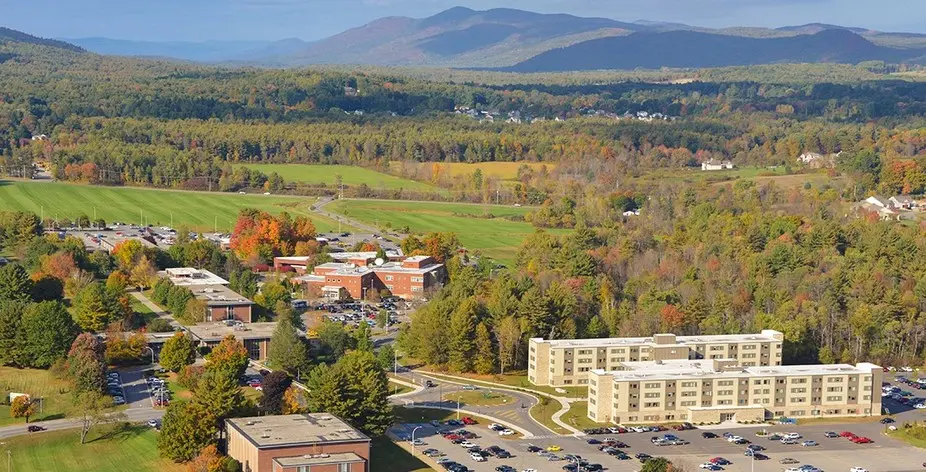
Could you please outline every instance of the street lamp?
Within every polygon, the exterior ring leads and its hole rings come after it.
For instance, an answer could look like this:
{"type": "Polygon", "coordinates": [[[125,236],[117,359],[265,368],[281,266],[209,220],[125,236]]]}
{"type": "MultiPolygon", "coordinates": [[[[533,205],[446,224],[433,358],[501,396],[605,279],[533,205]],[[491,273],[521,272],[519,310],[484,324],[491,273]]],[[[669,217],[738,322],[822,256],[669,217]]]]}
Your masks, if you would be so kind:
{"type": "Polygon", "coordinates": [[[413,458],[415,455],[416,448],[415,441],[415,434],[418,429],[423,428],[423,426],[417,426],[412,430],[411,439],[411,444],[413,451],[413,458]]]}
{"type": "Polygon", "coordinates": [[[149,346],[145,346],[143,349],[143,353],[145,349],[150,350],[151,356],[151,363],[152,365],[155,364],[155,354],[153,348],[152,348],[149,346]]]}

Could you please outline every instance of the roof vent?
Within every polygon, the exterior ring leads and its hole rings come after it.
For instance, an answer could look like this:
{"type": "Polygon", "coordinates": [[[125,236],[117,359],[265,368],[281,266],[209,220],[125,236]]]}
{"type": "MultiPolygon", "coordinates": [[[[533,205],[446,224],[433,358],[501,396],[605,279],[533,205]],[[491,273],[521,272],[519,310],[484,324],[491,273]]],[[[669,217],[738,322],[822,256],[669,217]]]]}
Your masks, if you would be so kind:
{"type": "Polygon", "coordinates": [[[330,456],[329,454],[323,453],[318,455],[319,458],[329,458],[330,456]]]}
{"type": "Polygon", "coordinates": [[[267,429],[269,430],[265,430],[261,433],[260,437],[265,439],[270,438],[270,436],[271,430],[267,429]]]}
{"type": "Polygon", "coordinates": [[[247,421],[246,424],[248,426],[252,426],[256,424],[256,422],[254,421],[247,421]]]}

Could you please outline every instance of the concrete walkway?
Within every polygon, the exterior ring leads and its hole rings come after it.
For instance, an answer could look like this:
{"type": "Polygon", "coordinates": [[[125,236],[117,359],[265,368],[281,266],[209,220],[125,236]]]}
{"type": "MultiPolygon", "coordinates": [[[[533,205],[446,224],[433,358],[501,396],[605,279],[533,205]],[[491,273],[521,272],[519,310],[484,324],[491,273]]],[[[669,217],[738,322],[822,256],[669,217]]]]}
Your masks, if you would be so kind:
{"type": "MultiPolygon", "coordinates": [[[[484,381],[451,375],[435,373],[419,370],[418,374],[440,381],[462,385],[472,384],[475,385],[487,385],[499,390],[503,390],[536,396],[543,396],[557,401],[560,405],[560,410],[555,413],[551,416],[551,420],[559,426],[577,436],[586,435],[583,431],[577,429],[563,422],[561,418],[570,408],[568,398],[556,396],[547,393],[525,388],[513,387],[507,385],[494,382],[484,381]]],[[[540,424],[532,415],[531,419],[540,424]]]]}
{"type": "Polygon", "coordinates": [[[389,398],[392,399],[400,399],[405,397],[409,397],[417,395],[423,391],[426,387],[409,382],[400,379],[396,377],[390,376],[389,379],[390,382],[405,386],[413,389],[413,391],[400,394],[390,395],[389,398]]]}
{"type": "Polygon", "coordinates": [[[154,313],[159,318],[167,320],[174,329],[178,330],[182,329],[182,325],[178,322],[168,313],[164,311],[157,305],[145,296],[143,292],[134,291],[131,292],[132,296],[154,313]]]}

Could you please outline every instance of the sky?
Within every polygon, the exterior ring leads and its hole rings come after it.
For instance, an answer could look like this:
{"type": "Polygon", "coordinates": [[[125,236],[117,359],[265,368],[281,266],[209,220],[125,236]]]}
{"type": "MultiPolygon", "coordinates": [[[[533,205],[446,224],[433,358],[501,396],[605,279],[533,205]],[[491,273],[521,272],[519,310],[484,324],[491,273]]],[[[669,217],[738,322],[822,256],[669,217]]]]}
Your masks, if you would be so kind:
{"type": "Polygon", "coordinates": [[[884,31],[926,32],[926,0],[101,0],[100,0],[5,0],[0,8],[0,25],[43,37],[66,38],[95,37],[155,41],[270,40],[295,37],[307,40],[320,39],[386,16],[426,17],[454,6],[465,6],[476,9],[507,7],[549,13],[567,13],[583,16],[604,17],[622,21],[648,20],[680,22],[705,27],[746,26],[776,27],[816,22],[863,27],[884,31]]]}

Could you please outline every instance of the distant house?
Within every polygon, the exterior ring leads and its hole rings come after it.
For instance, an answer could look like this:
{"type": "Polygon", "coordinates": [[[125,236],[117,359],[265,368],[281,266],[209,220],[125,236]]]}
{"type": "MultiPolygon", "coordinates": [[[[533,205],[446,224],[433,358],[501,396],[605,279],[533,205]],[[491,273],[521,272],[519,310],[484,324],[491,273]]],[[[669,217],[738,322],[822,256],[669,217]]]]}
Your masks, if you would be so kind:
{"type": "Polygon", "coordinates": [[[358,96],[359,92],[356,88],[348,86],[344,86],[344,92],[345,96],[354,97],[358,96]]]}
{"type": "Polygon", "coordinates": [[[701,167],[703,171],[712,171],[723,170],[727,169],[731,170],[734,168],[734,164],[730,161],[723,161],[711,159],[702,163],[701,167]]]}
{"type": "Polygon", "coordinates": [[[823,158],[823,155],[818,153],[812,152],[805,152],[798,157],[798,161],[802,163],[808,164],[823,158]]]}
{"type": "Polygon", "coordinates": [[[42,141],[48,139],[48,136],[44,134],[40,134],[38,135],[32,136],[31,140],[34,141],[42,141]]]}
{"type": "Polygon", "coordinates": [[[914,208],[918,206],[918,204],[912,197],[903,195],[897,196],[892,196],[888,201],[891,206],[895,208],[909,210],[914,208]]]}
{"type": "Polygon", "coordinates": [[[867,198],[862,202],[874,206],[882,208],[887,208],[891,206],[889,200],[879,196],[872,196],[867,198]]]}

